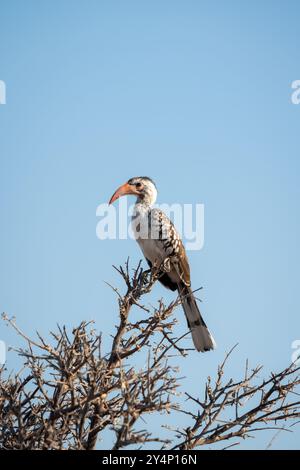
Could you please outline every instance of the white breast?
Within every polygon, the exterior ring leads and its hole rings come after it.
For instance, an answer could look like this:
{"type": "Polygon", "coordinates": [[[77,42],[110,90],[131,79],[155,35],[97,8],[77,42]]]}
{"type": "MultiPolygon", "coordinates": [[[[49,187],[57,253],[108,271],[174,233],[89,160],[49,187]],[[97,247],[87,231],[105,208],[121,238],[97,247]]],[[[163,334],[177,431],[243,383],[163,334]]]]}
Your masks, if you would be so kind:
{"type": "Polygon", "coordinates": [[[166,253],[162,250],[160,244],[155,240],[147,239],[143,239],[139,238],[141,239],[137,239],[137,241],[144,255],[152,264],[160,265],[166,257],[166,253]]]}
{"type": "MultiPolygon", "coordinates": [[[[152,235],[149,230],[149,207],[145,206],[142,204],[136,204],[135,208],[135,212],[132,218],[132,229],[135,237],[145,257],[153,264],[161,264],[167,255],[163,249],[161,242],[156,238],[151,238],[152,235]]],[[[154,228],[154,237],[156,232],[154,228]]]]}

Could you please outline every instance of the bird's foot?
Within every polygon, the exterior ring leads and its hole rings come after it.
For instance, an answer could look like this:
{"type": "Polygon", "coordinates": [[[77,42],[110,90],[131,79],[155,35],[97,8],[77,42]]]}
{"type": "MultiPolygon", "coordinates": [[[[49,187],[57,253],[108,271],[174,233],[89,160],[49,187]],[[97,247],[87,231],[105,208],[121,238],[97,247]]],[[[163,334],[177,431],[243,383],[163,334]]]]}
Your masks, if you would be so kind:
{"type": "Polygon", "coordinates": [[[172,271],[171,270],[171,261],[169,257],[166,257],[162,263],[161,263],[156,260],[153,264],[151,269],[152,275],[159,279],[164,273],[172,271]]]}
{"type": "Polygon", "coordinates": [[[148,276],[152,273],[152,269],[148,269],[144,271],[143,270],[141,277],[142,275],[142,284],[144,285],[148,284],[148,276]]]}

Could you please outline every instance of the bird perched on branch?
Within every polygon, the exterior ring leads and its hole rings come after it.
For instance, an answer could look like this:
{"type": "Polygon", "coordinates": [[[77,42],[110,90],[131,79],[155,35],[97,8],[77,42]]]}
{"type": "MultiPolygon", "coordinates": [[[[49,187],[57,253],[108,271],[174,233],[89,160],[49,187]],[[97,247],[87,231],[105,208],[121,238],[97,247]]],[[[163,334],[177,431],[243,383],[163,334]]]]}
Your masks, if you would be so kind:
{"type": "Polygon", "coordinates": [[[208,351],[215,348],[216,344],[205,323],[202,317],[191,287],[189,263],[187,257],[182,241],[173,224],[170,220],[160,209],[152,207],[156,201],[157,195],[157,191],[155,183],[148,177],[135,177],[130,179],[116,190],[110,200],[110,205],[120,197],[126,195],[134,195],[137,197],[132,220],[132,225],[135,237],[151,269],[152,268],[159,268],[160,272],[159,281],[166,287],[173,291],[178,290],[191,333],[195,348],[200,352],[208,351]]]}

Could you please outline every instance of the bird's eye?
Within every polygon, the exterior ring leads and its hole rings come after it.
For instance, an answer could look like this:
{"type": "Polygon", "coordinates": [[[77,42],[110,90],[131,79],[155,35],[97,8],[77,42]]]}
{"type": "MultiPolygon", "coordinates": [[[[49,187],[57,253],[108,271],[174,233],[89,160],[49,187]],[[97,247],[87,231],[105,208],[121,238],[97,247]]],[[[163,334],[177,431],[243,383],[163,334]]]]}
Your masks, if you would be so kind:
{"type": "Polygon", "coordinates": [[[139,189],[143,188],[142,187],[142,183],[138,182],[136,184],[136,188],[139,189]]]}

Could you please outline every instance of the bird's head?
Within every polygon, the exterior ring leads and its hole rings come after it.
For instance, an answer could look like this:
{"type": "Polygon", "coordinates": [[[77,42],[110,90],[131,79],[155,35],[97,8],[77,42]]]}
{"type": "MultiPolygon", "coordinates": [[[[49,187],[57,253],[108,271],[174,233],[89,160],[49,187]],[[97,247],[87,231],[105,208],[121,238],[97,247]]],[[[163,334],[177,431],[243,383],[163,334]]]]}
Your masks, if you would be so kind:
{"type": "Polygon", "coordinates": [[[115,201],[120,197],[126,195],[133,195],[137,196],[138,202],[142,202],[146,204],[150,205],[154,204],[157,196],[157,192],[155,184],[151,178],[147,177],[133,177],[124,184],[118,188],[110,199],[109,204],[111,204],[115,201]]]}

